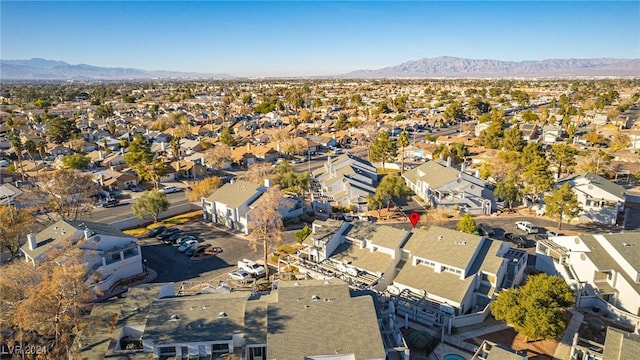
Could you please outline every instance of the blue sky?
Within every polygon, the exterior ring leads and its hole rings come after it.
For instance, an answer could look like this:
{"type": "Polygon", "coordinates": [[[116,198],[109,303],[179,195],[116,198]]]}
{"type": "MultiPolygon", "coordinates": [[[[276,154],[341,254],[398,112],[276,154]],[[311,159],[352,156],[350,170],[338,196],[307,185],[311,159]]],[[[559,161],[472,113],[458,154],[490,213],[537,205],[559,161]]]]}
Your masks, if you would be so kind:
{"type": "Polygon", "coordinates": [[[360,69],[373,69],[427,57],[448,56],[481,59],[516,60],[538,60],[552,58],[590,58],[599,57],[640,58],[640,1],[611,2],[577,1],[559,2],[485,1],[345,2],[256,2],[238,1],[218,2],[160,1],[95,2],[91,1],[45,2],[2,1],[0,7],[1,59],[26,59],[35,57],[101,66],[232,74],[242,76],[293,76],[337,74],[360,69]]]}

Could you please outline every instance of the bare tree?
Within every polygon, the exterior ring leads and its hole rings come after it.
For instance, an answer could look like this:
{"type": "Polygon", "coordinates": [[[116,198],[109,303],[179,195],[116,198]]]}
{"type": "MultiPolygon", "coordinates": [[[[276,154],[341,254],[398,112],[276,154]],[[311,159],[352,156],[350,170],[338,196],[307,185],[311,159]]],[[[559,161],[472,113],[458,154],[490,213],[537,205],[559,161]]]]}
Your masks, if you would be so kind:
{"type": "Polygon", "coordinates": [[[218,170],[224,167],[231,159],[231,149],[228,145],[220,144],[206,151],[205,156],[205,162],[215,169],[218,170]]]}
{"type": "Polygon", "coordinates": [[[269,275],[268,258],[269,251],[274,245],[282,242],[282,232],[283,226],[281,209],[286,205],[284,199],[283,194],[277,185],[269,188],[257,201],[257,206],[248,213],[248,224],[251,231],[249,245],[256,252],[259,244],[261,244],[263,249],[263,257],[267,279],[269,275]]]}
{"type": "Polygon", "coordinates": [[[83,174],[71,169],[64,169],[42,174],[40,178],[39,186],[34,189],[34,206],[43,213],[52,213],[65,220],[74,220],[82,216],[90,213],[92,209],[91,201],[91,197],[97,193],[98,187],[90,174],[83,174]]]}

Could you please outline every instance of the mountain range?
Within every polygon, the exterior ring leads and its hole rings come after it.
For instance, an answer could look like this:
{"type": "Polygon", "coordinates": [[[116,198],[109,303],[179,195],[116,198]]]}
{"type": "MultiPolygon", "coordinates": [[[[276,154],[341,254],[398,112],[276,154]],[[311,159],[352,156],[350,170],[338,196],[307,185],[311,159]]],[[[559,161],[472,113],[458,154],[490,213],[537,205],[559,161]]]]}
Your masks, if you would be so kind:
{"type": "Polygon", "coordinates": [[[399,65],[373,70],[357,70],[341,76],[351,78],[364,78],[409,77],[421,78],[432,77],[467,77],[484,78],[507,77],[563,77],[586,76],[640,76],[640,59],[624,59],[606,58],[584,59],[551,59],[535,61],[505,61],[486,59],[470,59],[451,57],[437,57],[405,62],[399,65]]]}
{"type": "MultiPolygon", "coordinates": [[[[595,58],[591,59],[552,59],[533,61],[506,61],[486,59],[470,59],[451,57],[436,57],[410,61],[394,66],[371,70],[359,70],[339,75],[318,77],[343,78],[447,78],[451,77],[488,78],[547,77],[640,76],[640,59],[595,58]]],[[[239,78],[226,73],[215,74],[169,71],[150,71],[131,68],[122,68],[100,67],[84,64],[72,65],[65,62],[36,58],[27,60],[0,60],[0,80],[137,80],[160,79],[237,79],[239,78]]]]}
{"type": "Polygon", "coordinates": [[[167,71],[149,71],[132,68],[108,67],[101,67],[83,64],[72,65],[62,61],[57,61],[37,58],[26,60],[0,60],[0,79],[5,80],[124,80],[170,79],[172,78],[185,79],[193,78],[208,79],[231,79],[236,77],[229,74],[212,74],[185,72],[167,71]]]}

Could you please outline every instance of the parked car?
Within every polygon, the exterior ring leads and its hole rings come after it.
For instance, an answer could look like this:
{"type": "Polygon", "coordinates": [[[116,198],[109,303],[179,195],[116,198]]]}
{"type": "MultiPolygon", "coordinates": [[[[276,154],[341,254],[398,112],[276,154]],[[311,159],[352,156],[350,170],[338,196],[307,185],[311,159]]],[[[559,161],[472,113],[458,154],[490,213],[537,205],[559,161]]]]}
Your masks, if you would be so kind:
{"type": "Polygon", "coordinates": [[[176,193],[174,192],[179,192],[182,190],[178,188],[173,186],[167,186],[162,189],[162,193],[163,191],[165,194],[176,193]]]}
{"type": "Polygon", "coordinates": [[[184,236],[184,233],[180,232],[178,232],[162,240],[165,244],[169,245],[173,244],[179,239],[184,236]]]}
{"type": "Polygon", "coordinates": [[[210,245],[205,248],[200,248],[200,246],[197,247],[191,256],[196,257],[200,255],[205,252],[208,254],[213,255],[217,255],[223,252],[223,249],[220,247],[211,247],[211,245],[207,244],[205,245],[210,245]]]}
{"type": "Polygon", "coordinates": [[[101,206],[105,208],[113,207],[118,206],[120,201],[116,199],[108,199],[103,202],[101,206]]]}
{"type": "Polygon", "coordinates": [[[179,230],[179,229],[175,227],[172,227],[165,229],[163,232],[156,236],[157,239],[162,240],[163,240],[180,231],[179,230]]]}
{"type": "Polygon", "coordinates": [[[239,269],[239,270],[229,273],[228,277],[233,280],[240,281],[244,281],[252,279],[252,275],[250,274],[246,271],[242,269],[239,269]]]}
{"type": "Polygon", "coordinates": [[[493,237],[495,236],[495,232],[494,230],[489,224],[485,223],[480,223],[478,226],[478,230],[480,233],[480,235],[488,237],[493,237]]]}
{"type": "Polygon", "coordinates": [[[150,230],[147,234],[148,237],[153,237],[158,235],[165,231],[167,229],[166,226],[159,226],[150,230]]]}
{"type": "Polygon", "coordinates": [[[538,228],[534,226],[531,222],[525,221],[517,221],[515,224],[517,228],[527,233],[527,234],[538,233],[538,228]]]}
{"type": "Polygon", "coordinates": [[[244,270],[251,274],[255,277],[259,277],[264,276],[266,272],[264,266],[260,265],[253,261],[246,259],[241,260],[243,261],[238,261],[238,266],[239,268],[244,270]]]}
{"type": "Polygon", "coordinates": [[[203,252],[208,248],[212,246],[211,244],[201,244],[199,245],[190,247],[190,248],[185,251],[185,254],[188,256],[192,256],[196,254],[197,253],[203,252]]]}
{"type": "Polygon", "coordinates": [[[542,240],[547,240],[548,238],[549,237],[545,234],[536,234],[535,236],[535,240],[539,241],[542,240]]]}
{"type": "Polygon", "coordinates": [[[187,250],[192,247],[196,247],[198,243],[198,241],[196,240],[189,240],[185,242],[177,249],[179,250],[177,251],[184,252],[187,250]]]}
{"type": "Polygon", "coordinates": [[[525,237],[511,233],[505,233],[505,239],[515,244],[518,248],[522,248],[526,247],[527,240],[525,237]]]}
{"type": "Polygon", "coordinates": [[[196,240],[196,237],[192,235],[184,235],[177,240],[176,239],[175,245],[181,246],[184,242],[191,240],[196,240]]]}
{"type": "Polygon", "coordinates": [[[557,231],[549,231],[549,230],[546,232],[548,236],[562,236],[565,235],[557,231]]]}
{"type": "Polygon", "coordinates": [[[344,221],[349,222],[353,221],[353,216],[350,214],[344,214],[344,221]]]}

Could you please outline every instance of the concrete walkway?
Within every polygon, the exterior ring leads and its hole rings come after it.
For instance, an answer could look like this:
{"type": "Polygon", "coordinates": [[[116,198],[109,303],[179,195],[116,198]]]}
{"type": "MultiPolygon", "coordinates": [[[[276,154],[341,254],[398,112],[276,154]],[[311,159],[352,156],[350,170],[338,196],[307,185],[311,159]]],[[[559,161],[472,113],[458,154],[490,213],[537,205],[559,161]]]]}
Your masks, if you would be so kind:
{"type": "Polygon", "coordinates": [[[563,360],[565,359],[569,359],[571,354],[571,349],[573,344],[573,340],[579,329],[583,321],[584,317],[581,313],[574,309],[569,310],[572,315],[572,317],[563,336],[562,337],[559,344],[554,353],[554,358],[563,360]]]}
{"type": "Polygon", "coordinates": [[[463,339],[469,339],[477,337],[481,337],[483,335],[508,329],[511,328],[505,324],[507,323],[499,323],[494,325],[483,327],[477,329],[459,333],[457,336],[463,339]]]}

